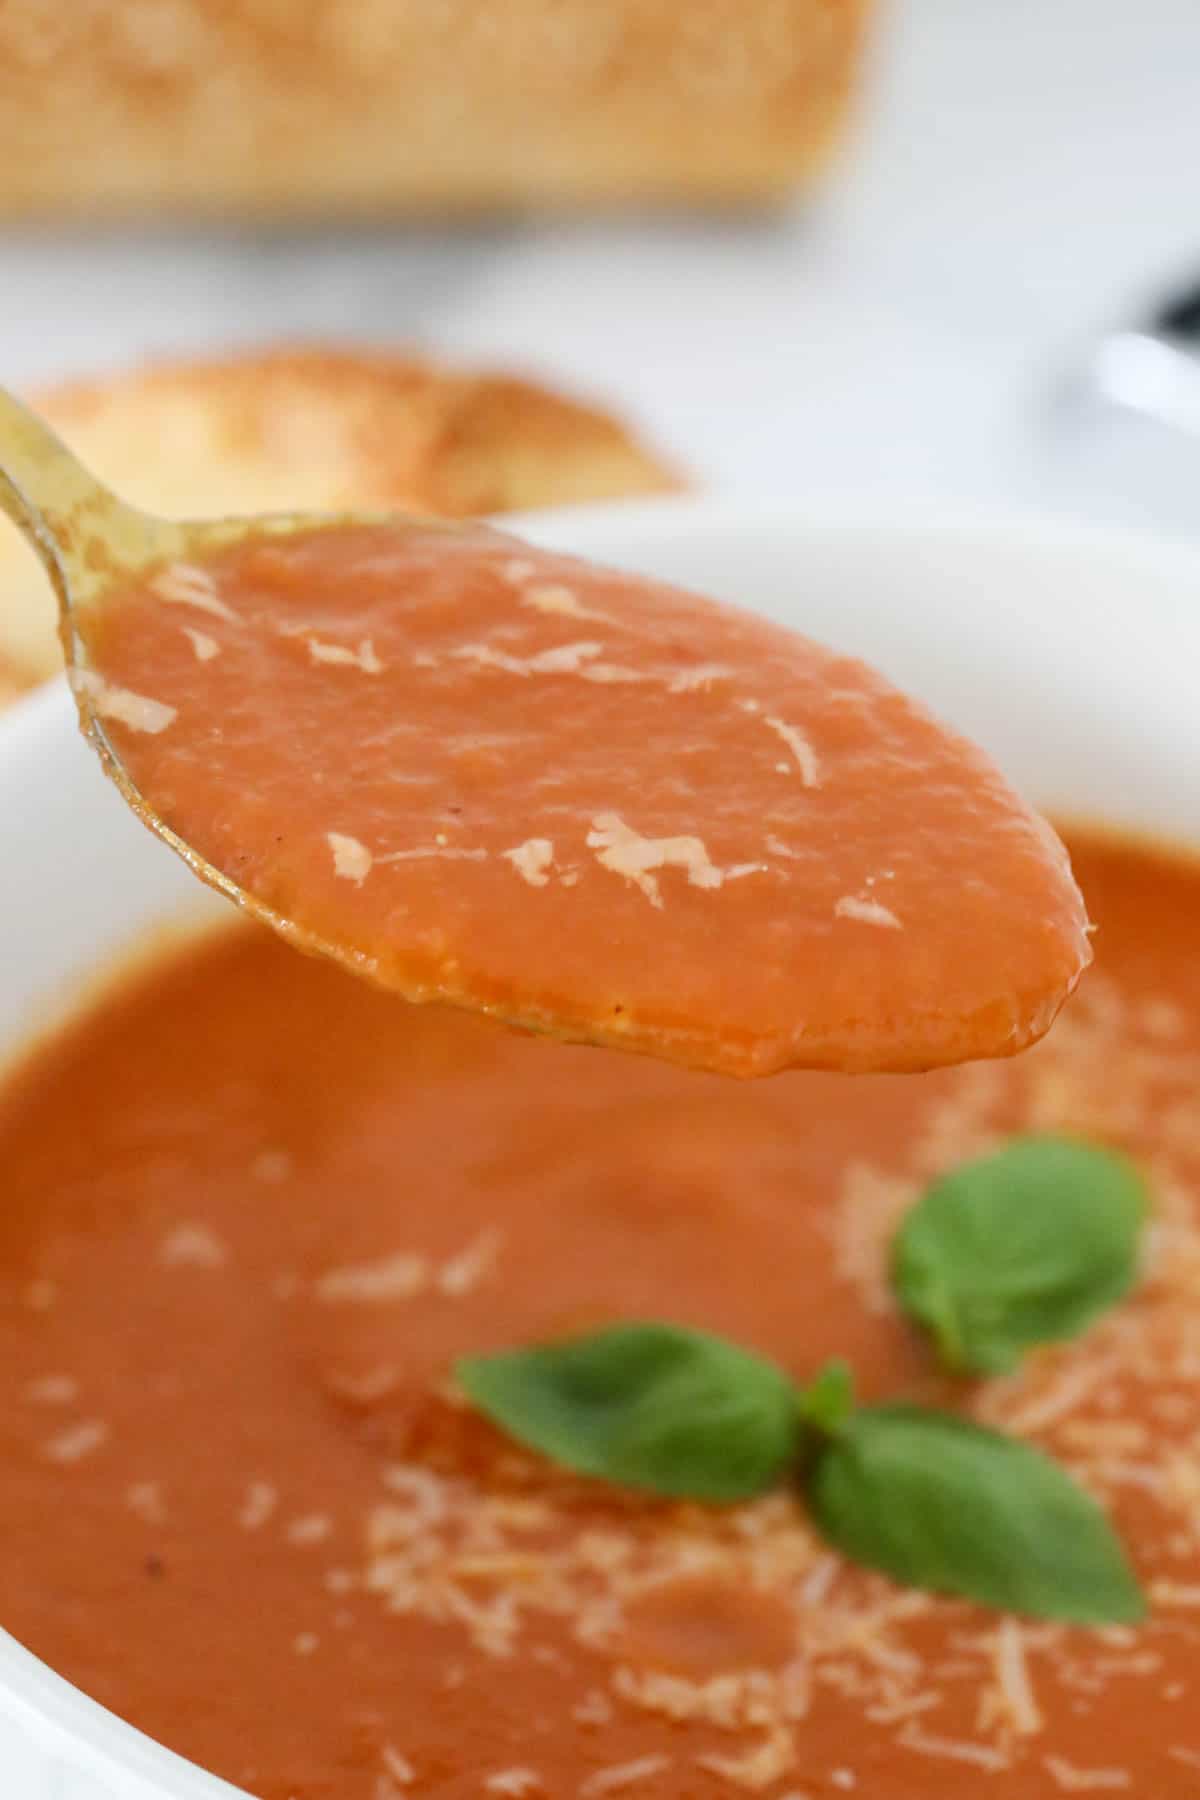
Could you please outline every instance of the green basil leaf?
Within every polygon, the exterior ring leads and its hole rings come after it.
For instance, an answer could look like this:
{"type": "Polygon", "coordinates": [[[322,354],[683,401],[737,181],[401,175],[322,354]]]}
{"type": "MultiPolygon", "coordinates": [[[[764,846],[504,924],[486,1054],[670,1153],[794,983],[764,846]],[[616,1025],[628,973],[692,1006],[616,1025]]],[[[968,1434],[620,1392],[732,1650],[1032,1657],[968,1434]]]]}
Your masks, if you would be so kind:
{"type": "Polygon", "coordinates": [[[854,1410],[854,1387],[852,1369],[843,1359],[833,1359],[824,1365],[810,1384],[796,1393],[797,1410],[802,1421],[824,1435],[835,1435],[854,1410]]]}
{"type": "Polygon", "coordinates": [[[997,1153],[967,1164],[934,1183],[904,1221],[893,1246],[892,1287],[905,1311],[931,1333],[943,1362],[956,1371],[996,1374],[1015,1368],[1025,1350],[1037,1344],[1072,1338],[1128,1292],[1137,1275],[1139,1233],[1147,1204],[1143,1184],[1131,1164],[1114,1153],[1061,1137],[1018,1137],[997,1153]]]}
{"type": "Polygon", "coordinates": [[[776,1483],[796,1456],[800,1429],[792,1383],[778,1367],[716,1336],[655,1323],[629,1323],[563,1343],[465,1359],[456,1366],[457,1380],[471,1400],[510,1435],[569,1468],[623,1485],[671,1496],[725,1502],[756,1495],[776,1483]]]}
{"type": "Polygon", "coordinates": [[[1026,1442],[993,1433],[955,1415],[896,1404],[860,1410],[825,1447],[811,1473],[807,1497],[823,1535],[851,1560],[882,1570],[904,1585],[961,1596],[1004,1610],[1084,1624],[1136,1623],[1145,1616],[1145,1601],[1124,1552],[1102,1509],[1064,1470],[1026,1442]]]}

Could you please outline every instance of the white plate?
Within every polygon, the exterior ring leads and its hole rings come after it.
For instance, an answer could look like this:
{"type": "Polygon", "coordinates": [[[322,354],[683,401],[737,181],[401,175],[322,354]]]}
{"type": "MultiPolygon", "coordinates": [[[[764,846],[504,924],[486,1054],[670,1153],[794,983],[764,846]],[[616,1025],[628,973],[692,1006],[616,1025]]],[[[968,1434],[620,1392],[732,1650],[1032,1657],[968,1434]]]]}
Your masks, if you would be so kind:
{"type": "MultiPolygon", "coordinates": [[[[529,536],[605,560],[646,570],[744,604],[867,658],[985,745],[1033,800],[1061,813],[1169,835],[1200,846],[1200,558],[1191,550],[1151,541],[1013,519],[948,522],[867,516],[805,521],[794,508],[697,502],[608,508],[543,516],[527,522],[529,536]]],[[[75,733],[70,700],[60,684],[0,720],[0,1058],[109,955],[155,923],[219,910],[223,903],[199,892],[181,864],[129,817],[75,733]]],[[[3,1792],[27,1800],[213,1800],[236,1792],[153,1744],[90,1702],[0,1632],[0,1764],[3,1792]]]]}

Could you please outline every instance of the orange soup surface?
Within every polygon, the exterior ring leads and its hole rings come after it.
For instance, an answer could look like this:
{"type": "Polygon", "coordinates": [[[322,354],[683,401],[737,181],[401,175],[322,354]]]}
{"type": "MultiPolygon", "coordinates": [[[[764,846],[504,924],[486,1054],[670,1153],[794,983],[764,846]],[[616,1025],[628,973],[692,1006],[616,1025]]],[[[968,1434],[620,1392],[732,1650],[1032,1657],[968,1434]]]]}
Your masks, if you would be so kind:
{"type": "Polygon", "coordinates": [[[35,1055],[0,1093],[0,1620],[37,1654],[123,1717],[264,1800],[476,1800],[482,1797],[873,1800],[1051,1800],[1075,1792],[1192,1800],[1200,1781],[1200,866],[1082,836],[1073,849],[1099,924],[1097,966],[1046,1042],[1022,1058],[909,1078],[794,1073],[751,1085],[520,1035],[452,1009],[411,1009],[254,929],[236,928],[141,977],[35,1055]],[[647,1315],[707,1328],[761,1349],[802,1379],[833,1354],[851,1359],[866,1394],[954,1403],[1052,1450],[1111,1510],[1150,1596],[1145,1626],[1090,1630],[1019,1620],[897,1587],[832,1555],[788,1492],[727,1509],[655,1501],[557,1472],[466,1409],[447,1379],[455,1357],[647,1315]],[[1077,1341],[1037,1353],[1020,1375],[950,1391],[890,1302],[884,1271],[891,1233],[928,1178],[1018,1129],[1069,1130],[1132,1153],[1156,1195],[1149,1267],[1138,1293],[1077,1341]]]}
{"type": "Polygon", "coordinates": [[[150,807],[212,866],[292,927],[289,935],[410,996],[481,1007],[538,1029],[747,1076],[792,1066],[866,1070],[922,1068],[1018,1050],[1045,1031],[1089,959],[1085,911],[1060,844],[982,755],[863,665],[753,616],[656,583],[536,549],[482,527],[451,532],[435,526],[338,528],[226,550],[209,563],[165,566],[87,625],[93,665],[79,685],[150,807]]]}

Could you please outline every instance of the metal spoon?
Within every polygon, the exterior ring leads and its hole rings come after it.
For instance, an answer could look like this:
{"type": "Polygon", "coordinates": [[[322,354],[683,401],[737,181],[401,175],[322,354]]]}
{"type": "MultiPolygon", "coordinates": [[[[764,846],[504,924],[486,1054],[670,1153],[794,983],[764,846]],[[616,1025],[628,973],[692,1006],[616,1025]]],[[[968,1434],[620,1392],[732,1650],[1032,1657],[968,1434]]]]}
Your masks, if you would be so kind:
{"type": "Polygon", "coordinates": [[[0,503],[35,545],[57,593],[66,661],[84,729],[129,805],[200,877],[292,942],[412,1000],[450,1002],[532,1029],[746,1076],[793,1066],[897,1071],[1015,1050],[1044,1032],[1090,960],[1085,910],[1061,846],[982,755],[867,668],[753,616],[667,588],[647,599],[634,578],[538,550],[485,528],[406,518],[275,516],[173,524],[130,508],[96,481],[37,419],[0,393],[0,503]],[[340,623],[358,607],[358,645],[307,635],[291,581],[309,612],[340,623]],[[175,630],[177,604],[210,610],[209,631],[175,630]],[[719,932],[746,948],[736,978],[714,947],[719,932]],[[636,821],[616,809],[629,791],[636,821]]]}

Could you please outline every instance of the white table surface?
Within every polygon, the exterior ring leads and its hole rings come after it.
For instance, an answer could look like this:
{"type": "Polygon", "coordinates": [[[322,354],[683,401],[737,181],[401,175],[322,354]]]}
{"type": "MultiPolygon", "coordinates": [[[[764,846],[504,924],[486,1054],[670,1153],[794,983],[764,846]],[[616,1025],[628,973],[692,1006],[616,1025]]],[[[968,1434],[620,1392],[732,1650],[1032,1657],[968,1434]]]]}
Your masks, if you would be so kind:
{"type": "Polygon", "coordinates": [[[152,354],[308,335],[424,344],[466,358],[521,366],[616,403],[714,485],[741,492],[943,494],[987,502],[1015,500],[1200,532],[1200,446],[1062,402],[1063,383],[1097,330],[1200,268],[1200,0],[886,0],[854,139],[819,197],[782,216],[738,221],[670,220],[271,236],[162,233],[0,236],[0,378],[17,385],[152,354]]]}

